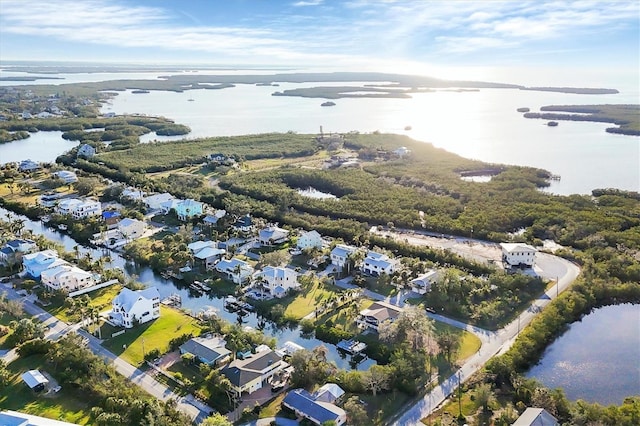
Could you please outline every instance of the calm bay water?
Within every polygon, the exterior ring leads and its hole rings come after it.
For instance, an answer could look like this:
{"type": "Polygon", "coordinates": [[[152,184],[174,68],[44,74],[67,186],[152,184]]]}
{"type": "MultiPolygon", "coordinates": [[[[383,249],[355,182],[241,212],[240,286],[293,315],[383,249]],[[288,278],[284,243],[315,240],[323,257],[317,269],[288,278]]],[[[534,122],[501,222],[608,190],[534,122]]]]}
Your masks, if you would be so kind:
{"type": "Polygon", "coordinates": [[[562,388],[570,400],[581,399],[606,405],[622,403],[625,397],[640,394],[640,305],[627,304],[600,308],[585,317],[579,322],[573,323],[568,331],[547,348],[539,364],[532,368],[526,376],[537,379],[549,388],[562,388]]]}

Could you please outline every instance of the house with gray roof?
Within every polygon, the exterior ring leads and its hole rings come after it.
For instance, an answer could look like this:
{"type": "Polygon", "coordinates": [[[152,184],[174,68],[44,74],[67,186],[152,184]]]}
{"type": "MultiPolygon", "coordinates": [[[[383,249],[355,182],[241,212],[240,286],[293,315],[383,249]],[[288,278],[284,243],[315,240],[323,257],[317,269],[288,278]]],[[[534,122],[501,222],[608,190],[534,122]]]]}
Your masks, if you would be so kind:
{"type": "Polygon", "coordinates": [[[373,276],[378,276],[383,273],[389,275],[393,273],[396,270],[397,264],[396,260],[390,259],[387,255],[373,251],[369,251],[366,256],[361,267],[362,273],[373,276]]]}
{"type": "Polygon", "coordinates": [[[221,373],[227,377],[231,383],[233,389],[239,397],[243,393],[250,394],[263,387],[268,381],[273,376],[288,366],[277,353],[270,349],[267,349],[256,353],[244,359],[237,359],[232,362],[221,370],[221,373]]]}
{"type": "Polygon", "coordinates": [[[385,322],[393,322],[399,316],[402,311],[400,307],[381,301],[379,301],[372,304],[369,308],[362,310],[356,320],[356,324],[363,329],[371,329],[375,331],[378,331],[380,325],[385,322]]]}
{"type": "Polygon", "coordinates": [[[160,297],[157,287],[152,287],[137,291],[133,291],[125,287],[116,296],[112,302],[112,310],[109,314],[109,321],[117,326],[121,326],[127,328],[133,327],[136,323],[141,324],[156,319],[160,317],[160,297]]]}
{"type": "Polygon", "coordinates": [[[559,424],[556,418],[544,409],[542,408],[538,408],[528,407],[523,413],[516,421],[512,426],[558,426],[559,424]]]}
{"type": "Polygon", "coordinates": [[[281,228],[277,226],[270,226],[260,230],[258,234],[258,240],[260,244],[264,246],[268,246],[275,245],[283,243],[287,241],[289,235],[289,231],[285,229],[281,228]]]}
{"type": "Polygon", "coordinates": [[[189,340],[179,347],[179,349],[181,354],[191,354],[197,358],[200,362],[213,366],[221,365],[230,358],[231,353],[232,352],[225,347],[226,341],[220,337],[196,337],[189,340]]]}

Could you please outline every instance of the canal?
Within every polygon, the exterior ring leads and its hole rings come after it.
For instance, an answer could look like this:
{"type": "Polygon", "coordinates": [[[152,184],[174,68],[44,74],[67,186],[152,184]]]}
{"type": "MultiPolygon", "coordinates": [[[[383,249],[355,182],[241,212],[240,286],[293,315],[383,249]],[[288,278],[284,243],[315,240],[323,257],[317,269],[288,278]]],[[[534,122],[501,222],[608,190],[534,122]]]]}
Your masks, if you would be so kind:
{"type": "Polygon", "coordinates": [[[166,279],[155,273],[150,267],[138,265],[124,258],[118,253],[111,250],[86,246],[77,243],[73,238],[50,227],[39,221],[33,221],[24,216],[16,214],[0,207],[0,219],[5,221],[9,219],[20,219],[24,221],[24,228],[62,245],[66,251],[74,251],[77,246],[81,256],[88,254],[93,259],[109,256],[110,261],[105,264],[105,268],[119,268],[123,270],[127,278],[131,278],[148,286],[157,286],[162,299],[176,293],[182,297],[182,308],[194,314],[203,311],[213,309],[219,317],[233,323],[238,323],[260,330],[267,336],[276,338],[278,348],[286,341],[292,341],[308,349],[312,349],[323,344],[328,350],[328,360],[336,363],[339,368],[366,370],[376,361],[368,359],[357,365],[352,365],[349,359],[333,345],[321,341],[302,332],[299,326],[290,327],[278,325],[259,316],[253,312],[241,318],[235,313],[225,310],[223,304],[223,298],[208,294],[203,295],[194,291],[187,286],[172,279],[166,279]]]}

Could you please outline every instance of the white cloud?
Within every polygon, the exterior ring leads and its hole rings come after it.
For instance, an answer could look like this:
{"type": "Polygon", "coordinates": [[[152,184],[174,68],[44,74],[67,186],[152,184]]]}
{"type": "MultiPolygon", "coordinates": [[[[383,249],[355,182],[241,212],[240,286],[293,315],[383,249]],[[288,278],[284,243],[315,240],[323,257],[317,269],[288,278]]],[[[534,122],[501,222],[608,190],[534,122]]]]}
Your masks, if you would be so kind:
{"type": "Polygon", "coordinates": [[[302,0],[304,1],[299,1],[292,4],[292,6],[297,7],[317,6],[323,3],[323,0],[302,0]]]}

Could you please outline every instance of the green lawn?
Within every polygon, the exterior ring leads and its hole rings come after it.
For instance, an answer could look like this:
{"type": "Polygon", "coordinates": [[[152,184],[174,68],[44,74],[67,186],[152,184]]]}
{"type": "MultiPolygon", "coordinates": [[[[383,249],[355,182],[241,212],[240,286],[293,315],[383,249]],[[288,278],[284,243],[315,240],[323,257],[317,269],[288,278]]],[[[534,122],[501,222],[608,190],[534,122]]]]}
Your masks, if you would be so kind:
{"type": "MultiPolygon", "coordinates": [[[[18,319],[14,317],[13,316],[6,312],[0,312],[0,325],[5,326],[9,326],[10,322],[18,319]]],[[[9,347],[5,347],[5,344],[6,340],[11,333],[11,330],[9,333],[4,336],[0,337],[0,349],[9,349],[9,347]]]]}
{"type": "Polygon", "coordinates": [[[461,337],[461,344],[456,358],[457,362],[461,362],[478,351],[481,346],[481,341],[478,337],[471,333],[441,322],[435,321],[434,323],[437,335],[447,331],[448,331],[461,337]]]}
{"type": "Polygon", "coordinates": [[[32,369],[40,369],[52,374],[55,378],[55,373],[50,366],[45,366],[44,355],[33,355],[26,358],[20,358],[8,365],[8,370],[12,373],[8,386],[0,389],[0,408],[18,411],[53,419],[81,425],[89,424],[91,406],[86,399],[86,395],[81,394],[70,388],[63,387],[61,391],[56,394],[48,395],[31,391],[22,381],[21,374],[32,369]]]}
{"type": "Polygon", "coordinates": [[[145,324],[129,329],[123,334],[107,340],[103,345],[133,365],[140,366],[143,362],[143,349],[145,353],[157,349],[162,353],[166,353],[169,349],[169,341],[184,334],[191,334],[196,337],[201,333],[201,328],[195,319],[178,310],[161,306],[161,314],[160,318],[145,324]]]}
{"type": "Polygon", "coordinates": [[[287,306],[285,312],[285,317],[289,318],[290,317],[300,320],[305,316],[314,311],[316,304],[324,300],[328,300],[339,292],[339,289],[331,286],[325,286],[315,279],[310,284],[302,287],[302,289],[296,296],[287,306]]]}
{"type": "MultiPolygon", "coordinates": [[[[113,285],[87,294],[91,299],[89,306],[98,308],[101,312],[110,309],[112,301],[122,288],[122,286],[118,284],[113,285]]],[[[55,305],[53,304],[43,308],[51,314],[68,323],[74,323],[80,321],[80,313],[75,309],[70,309],[62,305],[55,305]]]]}
{"type": "Polygon", "coordinates": [[[259,416],[259,418],[265,418],[278,416],[283,417],[288,417],[289,413],[283,412],[281,404],[287,393],[283,392],[277,396],[261,409],[259,416]]]}

